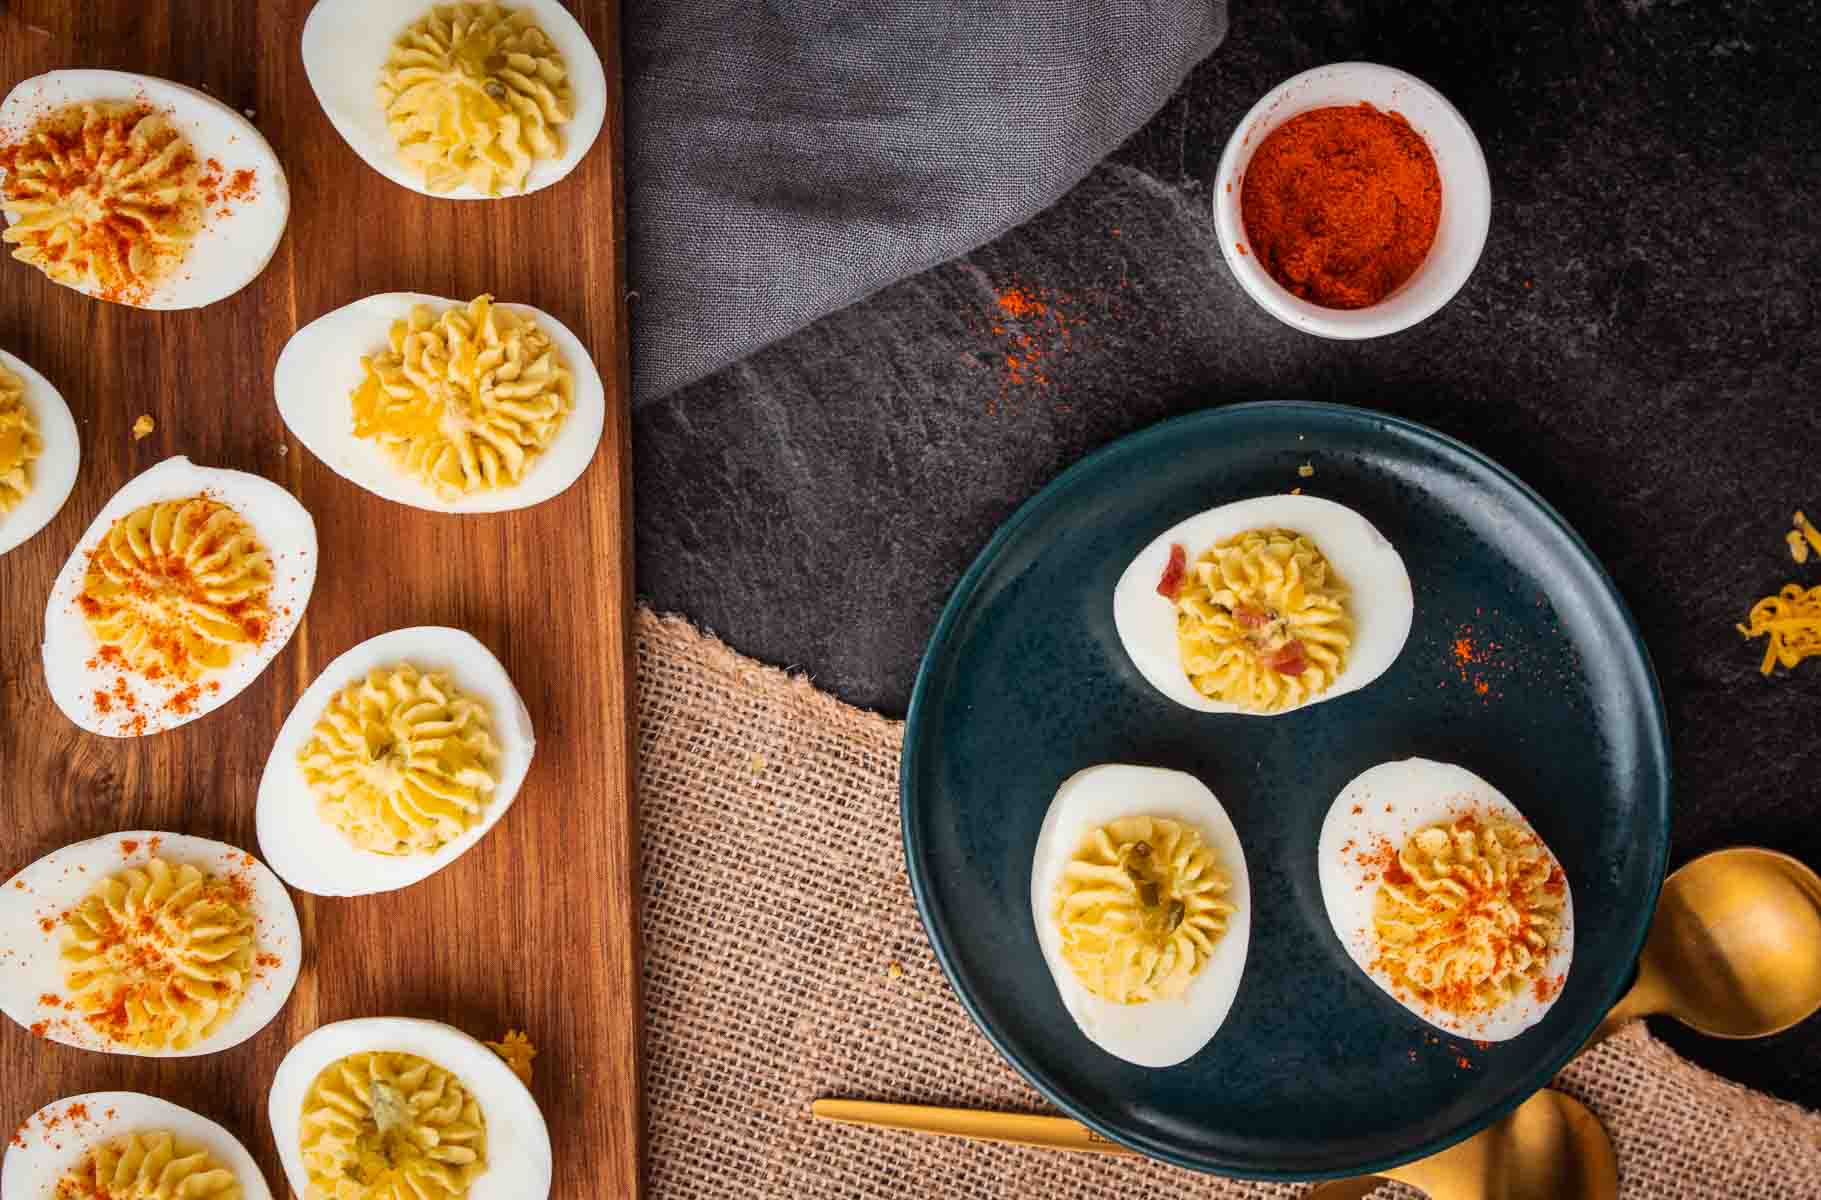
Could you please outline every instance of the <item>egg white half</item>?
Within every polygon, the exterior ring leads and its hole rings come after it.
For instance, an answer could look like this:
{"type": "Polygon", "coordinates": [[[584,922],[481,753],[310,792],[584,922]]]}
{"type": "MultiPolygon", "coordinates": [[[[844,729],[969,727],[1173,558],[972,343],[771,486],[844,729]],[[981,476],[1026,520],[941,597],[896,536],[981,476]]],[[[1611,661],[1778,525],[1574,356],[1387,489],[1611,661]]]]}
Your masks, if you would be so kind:
{"type": "Polygon", "coordinates": [[[252,195],[222,203],[209,211],[203,225],[177,269],[134,306],[158,310],[202,307],[233,295],[255,279],[271,260],[288,222],[290,191],[281,163],[267,141],[242,114],[198,90],[163,79],[113,70],[78,69],[54,71],[22,81],[0,103],[0,127],[21,131],[53,111],[68,104],[91,101],[142,102],[163,113],[190,142],[199,160],[215,159],[229,176],[244,169],[255,173],[252,195]]]}
{"type": "MultiPolygon", "coordinates": [[[[1553,1006],[1562,989],[1556,986],[1543,1001],[1527,991],[1491,1013],[1461,1016],[1399,999],[1386,972],[1374,969],[1376,938],[1372,923],[1373,900],[1379,883],[1378,862],[1388,847],[1393,855],[1416,829],[1470,813],[1500,817],[1530,827],[1520,811],[1490,783],[1464,767],[1412,757],[1371,767],[1344,787],[1326,815],[1318,842],[1318,876],[1324,903],[1332,928],[1354,963],[1388,996],[1419,1018],[1447,1032],[1482,1041],[1508,1041],[1537,1023],[1553,1006]]],[[[1564,877],[1563,931],[1546,964],[1545,977],[1565,979],[1573,961],[1573,890],[1564,877]]]]}
{"type": "Polygon", "coordinates": [[[227,703],[247,687],[285,646],[302,618],[313,588],[318,555],[314,520],[289,492],[261,477],[238,471],[199,467],[179,455],[155,465],[124,485],[93,520],[56,578],[46,608],[42,657],[48,689],[59,708],[82,729],[114,738],[161,732],[188,723],[227,703]],[[77,606],[90,556],[116,520],[145,504],[203,495],[232,507],[251,524],[272,558],[271,623],[262,642],[238,654],[228,666],[203,677],[219,687],[203,688],[183,712],[172,710],[168,701],[185,686],[178,680],[148,681],[139,673],[115,668],[96,658],[100,647],[77,606]],[[134,701],[134,710],[115,700],[105,712],[93,700],[97,692],[108,693],[123,678],[134,701]]]}
{"type": "Polygon", "coordinates": [[[1171,700],[1198,711],[1255,716],[1278,716],[1364,688],[1391,667],[1408,639],[1415,605],[1409,575],[1397,550],[1364,517],[1344,505],[1309,495],[1274,495],[1231,503],[1197,514],[1162,532],[1139,553],[1117,583],[1113,599],[1115,627],[1124,649],[1144,678],[1171,700]],[[1247,531],[1273,528],[1289,529],[1311,538],[1348,588],[1347,610],[1354,623],[1353,641],[1342,670],[1327,690],[1299,704],[1260,713],[1201,695],[1183,670],[1177,639],[1177,611],[1173,602],[1156,591],[1175,543],[1183,545],[1191,566],[1199,554],[1221,541],[1247,531]]]}
{"type": "Polygon", "coordinates": [[[282,1060],[271,1086],[268,1109],[272,1130],[289,1183],[297,1196],[308,1194],[308,1178],[300,1141],[301,1116],[309,1089],[323,1069],[342,1058],[364,1052],[399,1052],[419,1056],[454,1074],[480,1105],[486,1125],[487,1170],[475,1179],[466,1200],[545,1200],[552,1184],[553,1160],[547,1125],[529,1090],[501,1059],[482,1042],[444,1023],[409,1018],[366,1018],[324,1025],[298,1042],[282,1060]]]}
{"type": "Polygon", "coordinates": [[[126,831],[72,844],[50,853],[19,872],[0,889],[0,1011],[28,1030],[38,1025],[47,1040],[88,1050],[150,1058],[196,1057],[226,1050],[262,1031],[282,1009],[296,984],[303,957],[303,940],[295,907],[279,878],[246,851],[208,839],[154,831],[126,831]],[[120,1047],[88,1026],[80,1015],[62,1008],[67,993],[60,954],[64,944],[61,917],[87,897],[102,880],[154,858],[194,867],[216,877],[242,879],[250,890],[259,953],[271,959],[257,969],[239,1005],[217,1032],[184,1050],[148,1050],[120,1047]]]}
{"type": "Polygon", "coordinates": [[[95,1092],[66,1097],[45,1106],[25,1121],[8,1147],[0,1173],[0,1195],[21,1200],[55,1197],[59,1180],[94,1148],[110,1140],[137,1133],[169,1132],[184,1142],[201,1145],[237,1178],[243,1200],[272,1200],[272,1194],[254,1159],[238,1138],[217,1123],[183,1107],[152,1096],[130,1092],[95,1092]]]}
{"type": "Polygon", "coordinates": [[[262,775],[257,802],[258,837],[263,853],[276,871],[295,888],[318,895],[353,896],[400,889],[435,874],[479,842],[511,807],[528,771],[536,744],[529,712],[500,661],[470,633],[446,627],[414,627],[392,631],[359,644],[333,661],[304,692],[281,728],[262,775]],[[478,824],[431,855],[385,855],[361,850],[319,815],[316,798],[296,759],[335,692],[363,680],[372,669],[394,667],[407,662],[424,672],[448,671],[455,685],[485,703],[500,750],[498,782],[478,824]]]}
{"type": "Polygon", "coordinates": [[[387,293],[367,297],[324,315],[297,332],[281,352],[273,379],[279,410],[288,428],[311,452],[342,477],[385,499],[431,511],[463,513],[499,512],[532,506],[561,494],[588,468],[605,429],[606,397],[602,379],[583,342],[550,314],[526,305],[499,303],[498,307],[532,319],[549,335],[574,379],[574,409],[564,419],[550,445],[533,460],[521,484],[476,492],[446,502],[427,483],[404,472],[375,440],[355,437],[351,395],[365,378],[360,359],[386,349],[392,323],[407,319],[415,306],[423,303],[439,313],[466,303],[418,293],[387,293]]]}
{"type": "Polygon", "coordinates": [[[40,373],[16,357],[0,349],[0,365],[19,377],[24,384],[23,401],[43,444],[42,453],[29,465],[31,489],[15,509],[0,516],[0,555],[10,551],[36,534],[60,512],[73,488],[79,469],[81,456],[79,435],[72,415],[60,392],[40,373]]]}
{"type": "Polygon", "coordinates": [[[1223,805],[1199,779],[1177,770],[1107,763],[1077,772],[1060,785],[1040,830],[1033,855],[1031,905],[1038,941],[1066,1009],[1091,1043],[1119,1058],[1143,1067],[1168,1067],[1192,1057],[1217,1033],[1237,996],[1249,948],[1251,898],[1246,860],[1236,830],[1223,805]],[[1233,882],[1226,898],[1236,907],[1213,953],[1181,996],[1133,1005],[1119,1005],[1092,994],[1081,984],[1062,955],[1061,934],[1051,914],[1055,893],[1068,862],[1090,830],[1122,817],[1141,815],[1174,819],[1197,829],[1233,882]]]}
{"type": "Polygon", "coordinates": [[[312,89],[334,128],[363,161],[383,176],[408,189],[440,199],[473,200],[504,199],[544,189],[569,175],[588,153],[603,127],[607,105],[607,80],[602,62],[585,30],[558,0],[513,0],[503,6],[511,11],[529,11],[562,55],[574,102],[573,120],[557,128],[564,147],[560,157],[533,163],[521,191],[491,196],[464,183],[448,192],[434,193],[401,160],[376,91],[397,36],[430,12],[432,0],[318,0],[304,26],[301,55],[312,89]]]}

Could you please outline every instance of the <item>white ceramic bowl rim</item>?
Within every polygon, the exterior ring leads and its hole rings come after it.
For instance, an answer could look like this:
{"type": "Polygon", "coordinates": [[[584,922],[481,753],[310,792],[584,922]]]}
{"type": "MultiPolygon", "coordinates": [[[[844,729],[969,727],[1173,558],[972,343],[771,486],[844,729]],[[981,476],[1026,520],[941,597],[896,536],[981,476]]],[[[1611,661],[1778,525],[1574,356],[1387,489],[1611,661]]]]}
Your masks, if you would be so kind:
{"type": "Polygon", "coordinates": [[[1489,227],[1491,196],[1489,173],[1479,142],[1459,112],[1433,87],[1401,70],[1373,63],[1345,61],[1304,71],[1272,89],[1249,111],[1230,137],[1215,176],[1215,222],[1222,252],[1243,289],[1266,310],[1293,327],[1331,339],[1365,339],[1400,331],[1425,319],[1449,302],[1470,276],[1483,249],[1489,227]],[[1435,240],[1425,261],[1405,283],[1375,306],[1352,310],[1330,309],[1300,299],[1276,282],[1249,251],[1240,208],[1244,171],[1258,145],[1283,122],[1312,109],[1363,102],[1401,114],[1426,141],[1434,155],[1442,186],[1442,213],[1435,240]]]}

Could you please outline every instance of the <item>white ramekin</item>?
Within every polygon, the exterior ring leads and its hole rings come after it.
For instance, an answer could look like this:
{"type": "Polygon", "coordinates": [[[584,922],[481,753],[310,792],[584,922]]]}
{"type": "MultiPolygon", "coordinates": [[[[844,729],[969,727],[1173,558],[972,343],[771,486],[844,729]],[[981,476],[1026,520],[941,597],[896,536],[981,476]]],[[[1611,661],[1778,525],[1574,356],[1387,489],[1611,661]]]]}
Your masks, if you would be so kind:
{"type": "Polygon", "coordinates": [[[1472,273],[1484,246],[1489,225],[1491,197],[1489,175],[1481,146],[1460,113],[1435,89],[1403,71],[1369,62],[1343,62],[1315,68],[1292,77],[1264,96],[1242,120],[1226,146],[1215,179],[1215,219],[1222,252],[1240,284],[1256,302],[1287,325],[1332,339],[1365,339],[1401,331],[1431,316],[1454,296],[1472,273]],[[1320,107],[1356,105],[1362,101],[1403,116],[1429,145],[1441,182],[1442,208],[1436,238],[1425,260],[1405,283],[1374,306],[1351,310],[1325,308],[1298,298],[1273,280],[1250,252],[1240,209],[1243,176],[1254,150],[1277,127],[1294,116],[1320,107]]]}

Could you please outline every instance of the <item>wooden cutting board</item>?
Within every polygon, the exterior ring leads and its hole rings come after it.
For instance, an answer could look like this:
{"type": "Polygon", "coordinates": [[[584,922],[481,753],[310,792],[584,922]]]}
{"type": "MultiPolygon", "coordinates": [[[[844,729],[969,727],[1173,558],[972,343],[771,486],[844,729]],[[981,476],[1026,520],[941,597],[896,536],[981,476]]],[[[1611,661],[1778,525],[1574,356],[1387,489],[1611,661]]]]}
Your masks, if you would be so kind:
{"type": "Polygon", "coordinates": [[[212,1057],[161,1061],[88,1053],[50,1043],[0,1019],[0,1132],[62,1095],[101,1089],[143,1090],[198,1110],[238,1134],[258,1157],[277,1196],[287,1194],[265,1113],[267,1085],[288,1046],[323,1022],[384,1014],[442,1019],[485,1039],[525,1027],[540,1048],[534,1091],[551,1127],[558,1197],[631,1196],[639,1190],[639,960],[629,672],[631,537],[617,8],[613,0],[570,0],[608,67],[607,127],[583,166],[557,187],[495,204],[437,201],[393,185],[368,167],[336,136],[307,83],[298,48],[310,0],[16,0],[0,18],[0,91],[50,68],[109,67],[171,78],[249,111],[286,166],[293,200],[288,234],[267,270],[241,294],[203,310],[157,314],[101,303],[54,285],[27,266],[0,258],[0,345],[35,366],[61,390],[79,423],[83,460],[77,487],[58,519],[0,561],[0,771],[8,819],[0,822],[0,879],[60,845],[125,828],[172,830],[255,849],[254,796],[269,748],[288,709],[328,660],[365,638],[403,625],[442,624],[468,629],[501,658],[529,705],[539,740],[530,775],[512,811],[478,846],[440,874],[404,891],[355,900],[295,895],[308,946],[302,978],[284,1013],[251,1042],[212,1057]],[[483,292],[548,310],[587,342],[607,385],[609,415],[597,461],[569,492],[533,509],[483,518],[430,514],[384,501],[339,478],[286,433],[272,397],[272,367],[291,332],[324,312],[371,293],[414,290],[464,299],[483,292]],[[43,610],[54,575],[95,512],[131,476],[176,453],[205,465],[254,471],[292,490],[316,519],[321,555],[314,594],[297,636],[250,688],[214,714],[160,736],[114,741],[81,732],[52,705],[38,660],[43,610]],[[129,429],[145,413],[156,432],[135,443],[129,429]]]}

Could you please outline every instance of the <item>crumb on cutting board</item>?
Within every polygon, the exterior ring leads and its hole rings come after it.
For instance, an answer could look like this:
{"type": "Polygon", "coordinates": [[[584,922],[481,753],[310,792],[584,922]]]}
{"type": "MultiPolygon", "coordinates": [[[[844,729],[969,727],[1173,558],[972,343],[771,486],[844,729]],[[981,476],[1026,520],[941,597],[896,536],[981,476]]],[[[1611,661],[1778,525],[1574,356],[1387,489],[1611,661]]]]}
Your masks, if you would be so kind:
{"type": "Polygon", "coordinates": [[[504,1061],[516,1076],[528,1086],[532,1084],[532,1061],[537,1055],[538,1051],[525,1032],[509,1029],[501,1042],[486,1042],[487,1046],[504,1061]]]}

